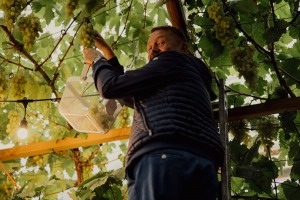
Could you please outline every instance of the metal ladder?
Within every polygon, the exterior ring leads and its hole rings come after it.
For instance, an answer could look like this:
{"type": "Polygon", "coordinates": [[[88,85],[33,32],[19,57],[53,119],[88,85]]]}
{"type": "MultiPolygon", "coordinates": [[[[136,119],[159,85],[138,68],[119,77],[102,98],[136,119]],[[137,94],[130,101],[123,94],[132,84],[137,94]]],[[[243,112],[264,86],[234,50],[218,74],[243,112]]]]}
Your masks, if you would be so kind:
{"type": "Polygon", "coordinates": [[[228,146],[229,141],[228,136],[228,114],[227,101],[227,97],[225,87],[225,83],[223,79],[218,80],[219,94],[219,100],[218,104],[219,110],[219,124],[220,136],[222,141],[225,148],[225,153],[223,166],[221,168],[221,199],[224,200],[230,200],[231,198],[231,183],[230,178],[231,172],[230,165],[229,144],[228,146]]]}

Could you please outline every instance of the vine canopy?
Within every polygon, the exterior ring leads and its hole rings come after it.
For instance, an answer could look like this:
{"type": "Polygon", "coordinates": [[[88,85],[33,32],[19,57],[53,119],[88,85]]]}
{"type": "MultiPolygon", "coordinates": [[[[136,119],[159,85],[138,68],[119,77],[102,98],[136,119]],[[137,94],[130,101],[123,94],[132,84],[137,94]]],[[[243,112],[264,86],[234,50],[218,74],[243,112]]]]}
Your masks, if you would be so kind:
{"type": "MultiPolygon", "coordinates": [[[[238,1],[224,0],[169,1],[135,0],[1,0],[0,5],[0,125],[0,146],[4,148],[75,137],[86,138],[88,134],[75,131],[58,112],[59,101],[64,91],[67,80],[72,76],[80,76],[84,65],[82,51],[83,47],[92,47],[91,30],[98,30],[113,49],[120,62],[128,70],[139,68],[147,62],[146,44],[152,27],[161,25],[172,24],[167,5],[176,2],[181,2],[185,18],[184,31],[189,39],[190,51],[203,60],[215,75],[214,90],[218,93],[218,79],[225,79],[228,99],[228,107],[232,108],[270,102],[279,99],[298,98],[300,94],[300,20],[299,0],[242,0],[238,1]],[[21,102],[25,96],[29,101],[26,110],[29,134],[26,139],[20,139],[16,134],[20,122],[24,116],[25,110],[21,102]]],[[[63,192],[74,199],[126,199],[126,187],[123,183],[124,157],[128,141],[124,140],[113,143],[107,143],[63,151],[0,162],[0,193],[9,199],[27,198],[56,199],[63,192]],[[119,170],[110,171],[112,159],[120,164],[119,170]]],[[[231,140],[229,145],[230,149],[232,172],[231,197],[241,198],[282,199],[297,199],[300,195],[299,177],[300,137],[299,131],[300,117],[299,110],[234,121],[229,123],[231,140]]],[[[126,107],[115,123],[114,128],[123,128],[131,125],[132,111],[126,107]]]]}

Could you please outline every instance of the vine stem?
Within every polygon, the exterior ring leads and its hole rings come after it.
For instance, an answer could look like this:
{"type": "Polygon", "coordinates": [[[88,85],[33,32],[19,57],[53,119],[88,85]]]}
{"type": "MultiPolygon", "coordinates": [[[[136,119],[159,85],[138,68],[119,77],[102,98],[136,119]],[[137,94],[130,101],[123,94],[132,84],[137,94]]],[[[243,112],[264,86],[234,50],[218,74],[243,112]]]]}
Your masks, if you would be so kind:
{"type": "MultiPolygon", "coordinates": [[[[279,81],[280,85],[284,87],[291,97],[296,97],[296,96],[292,91],[287,85],[285,80],[283,78],[279,70],[275,57],[275,51],[274,42],[272,42],[270,48],[269,56],[273,65],[273,67],[279,81]]],[[[273,0],[270,0],[270,4],[272,12],[273,23],[275,26],[276,20],[275,13],[274,9],[273,0]]]]}
{"type": "Polygon", "coordinates": [[[128,191],[128,187],[126,187],[126,189],[122,194],[122,200],[124,200],[126,195],[128,191]]]}
{"type": "Polygon", "coordinates": [[[1,167],[9,178],[10,180],[14,185],[17,189],[18,191],[20,188],[20,187],[13,178],[8,171],[2,162],[3,161],[0,161],[0,165],[1,167]]]}
{"type": "Polygon", "coordinates": [[[274,43],[273,43],[271,48],[271,52],[273,52],[269,54],[269,56],[273,65],[274,70],[281,86],[284,87],[291,97],[296,97],[296,96],[293,92],[287,85],[285,80],[283,79],[279,70],[279,68],[275,59],[274,47],[274,43]]]}
{"type": "Polygon", "coordinates": [[[74,35],[71,41],[69,46],[65,52],[62,58],[60,60],[59,58],[59,63],[57,67],[56,68],[55,73],[54,71],[53,77],[51,83],[52,84],[54,85],[54,83],[56,80],[58,76],[58,72],[61,67],[62,64],[66,56],[70,50],[74,43],[75,37],[80,29],[80,28],[84,22],[82,21],[79,26],[74,35]]]}
{"type": "Polygon", "coordinates": [[[298,84],[300,85],[300,80],[298,80],[290,74],[281,68],[278,68],[280,71],[289,77],[293,80],[298,84]]]}
{"type": "Polygon", "coordinates": [[[127,26],[128,21],[130,13],[130,11],[132,7],[133,0],[131,0],[129,5],[128,8],[128,15],[127,13],[126,17],[123,29],[122,30],[115,42],[112,44],[112,48],[114,48],[118,42],[120,40],[121,36],[125,30],[127,26]]]}
{"type": "Polygon", "coordinates": [[[66,157],[73,159],[75,159],[75,157],[71,155],[70,154],[63,151],[59,151],[61,152],[53,152],[56,154],[66,157]]]}
{"type": "Polygon", "coordinates": [[[66,33],[71,27],[78,17],[80,16],[81,12],[79,12],[74,18],[72,22],[70,23],[66,29],[66,30],[63,31],[62,36],[57,42],[53,49],[52,50],[49,54],[47,58],[39,65],[41,66],[45,64],[43,63],[46,63],[52,56],[52,55],[57,48],[61,42],[63,38],[66,34],[66,33]]]}
{"type": "MultiPolygon", "coordinates": [[[[295,16],[289,23],[290,25],[294,23],[296,21],[300,14],[300,10],[299,12],[298,10],[295,16]]],[[[298,2],[299,4],[299,1],[298,2]]]]}
{"type": "Polygon", "coordinates": [[[99,152],[100,146],[97,146],[99,147],[95,149],[89,157],[88,160],[92,160],[97,154],[99,152]]]}
{"type": "Polygon", "coordinates": [[[259,97],[249,94],[243,93],[233,89],[234,88],[232,88],[228,86],[224,86],[227,88],[231,91],[243,96],[251,97],[255,99],[266,100],[268,100],[268,98],[259,97]]]}
{"type": "Polygon", "coordinates": [[[274,9],[273,0],[270,0],[270,4],[272,12],[273,25],[274,24],[275,26],[276,21],[275,10],[274,9]]]}
{"type": "Polygon", "coordinates": [[[144,23],[143,27],[144,29],[146,25],[146,21],[147,15],[146,16],[147,13],[147,8],[149,1],[150,0],[146,0],[148,1],[144,2],[144,23]]]}
{"type": "Polygon", "coordinates": [[[60,152],[53,152],[56,154],[63,156],[68,157],[74,160],[75,165],[75,169],[77,176],[77,181],[76,181],[74,186],[78,186],[79,184],[83,182],[83,166],[88,166],[84,164],[80,161],[80,154],[81,154],[79,150],[80,149],[72,149],[73,155],[71,155],[67,153],[62,151],[60,152]]]}
{"type": "Polygon", "coordinates": [[[83,169],[82,166],[80,162],[80,152],[78,148],[70,150],[73,152],[74,157],[73,157],[75,164],[75,168],[77,176],[77,180],[75,184],[76,185],[77,185],[83,182],[83,171],[82,173],[83,169]]]}
{"type": "Polygon", "coordinates": [[[27,70],[33,71],[33,69],[25,66],[20,63],[17,63],[7,59],[1,55],[0,54],[0,58],[4,60],[2,61],[5,62],[10,63],[23,68],[27,70]]]}

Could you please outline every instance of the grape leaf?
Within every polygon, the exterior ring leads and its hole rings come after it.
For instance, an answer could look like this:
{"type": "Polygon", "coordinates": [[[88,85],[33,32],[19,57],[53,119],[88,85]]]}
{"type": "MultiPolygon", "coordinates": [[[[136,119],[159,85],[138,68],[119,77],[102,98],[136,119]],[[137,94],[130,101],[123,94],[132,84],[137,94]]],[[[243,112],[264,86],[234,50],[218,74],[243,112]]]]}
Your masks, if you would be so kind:
{"type": "Polygon", "coordinates": [[[295,39],[299,40],[300,38],[300,33],[299,26],[295,25],[296,26],[290,26],[289,29],[291,38],[292,37],[295,39]]]}
{"type": "Polygon", "coordinates": [[[282,34],[286,33],[286,31],[288,24],[286,21],[282,20],[279,20],[275,22],[274,27],[272,27],[266,30],[266,31],[263,35],[264,39],[270,44],[274,42],[276,42],[281,38],[282,34]]]}
{"type": "Polygon", "coordinates": [[[38,1],[33,1],[31,5],[31,6],[35,13],[39,12],[44,6],[45,5],[43,5],[38,1]]]}
{"type": "Polygon", "coordinates": [[[55,16],[53,11],[54,7],[54,4],[49,3],[49,2],[48,0],[46,4],[46,1],[44,5],[45,7],[45,9],[44,18],[47,24],[49,25],[51,21],[55,16]]]}
{"type": "Polygon", "coordinates": [[[242,1],[233,1],[233,3],[231,4],[234,9],[239,12],[244,13],[249,13],[254,14],[258,13],[259,10],[257,4],[252,0],[244,0],[242,1]]]}
{"type": "Polygon", "coordinates": [[[292,165],[290,176],[292,180],[300,180],[300,161],[296,161],[293,163],[293,167],[292,165]]]}
{"type": "Polygon", "coordinates": [[[158,0],[155,6],[155,8],[158,8],[164,5],[165,3],[166,5],[167,0],[158,0]]]}
{"type": "Polygon", "coordinates": [[[290,146],[289,154],[288,154],[290,159],[289,160],[288,164],[291,165],[293,165],[294,160],[295,161],[300,160],[300,147],[298,143],[296,142],[292,142],[291,141],[290,146]]]}
{"type": "Polygon", "coordinates": [[[299,184],[298,184],[295,182],[293,182],[289,180],[288,180],[280,184],[281,188],[282,187],[284,193],[287,200],[294,200],[299,198],[300,194],[300,188],[299,184]]]}

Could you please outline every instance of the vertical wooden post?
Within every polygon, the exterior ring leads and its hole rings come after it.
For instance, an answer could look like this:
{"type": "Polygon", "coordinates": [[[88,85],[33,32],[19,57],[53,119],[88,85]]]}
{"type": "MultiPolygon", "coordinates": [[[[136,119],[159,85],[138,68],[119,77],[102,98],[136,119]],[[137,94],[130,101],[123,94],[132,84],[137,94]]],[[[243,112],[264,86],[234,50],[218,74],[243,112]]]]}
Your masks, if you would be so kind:
{"type": "Polygon", "coordinates": [[[185,35],[188,39],[187,28],[186,23],[185,16],[181,1],[179,0],[167,0],[166,6],[167,8],[168,14],[170,18],[172,25],[173,26],[181,30],[185,35]]]}
{"type": "Polygon", "coordinates": [[[225,148],[225,152],[224,163],[221,169],[222,196],[222,200],[230,200],[231,198],[231,187],[230,176],[231,172],[230,167],[230,162],[229,149],[228,140],[229,142],[228,135],[228,116],[227,103],[227,99],[225,91],[225,84],[223,79],[220,79],[219,92],[219,120],[220,136],[225,148]]]}

